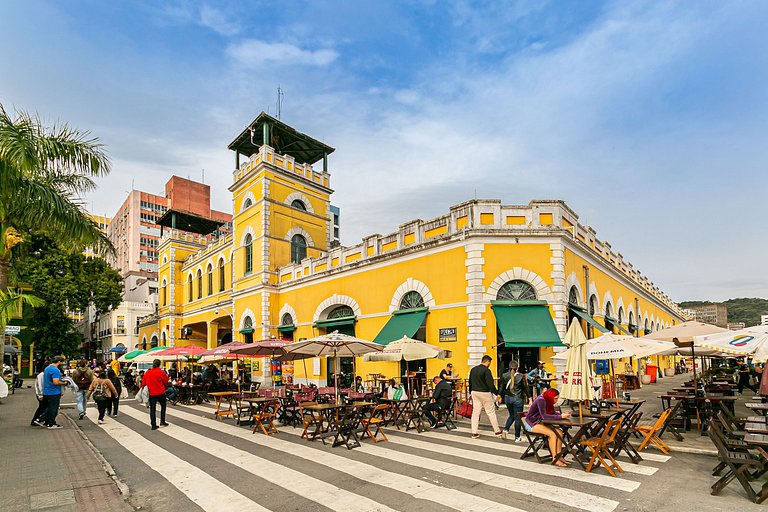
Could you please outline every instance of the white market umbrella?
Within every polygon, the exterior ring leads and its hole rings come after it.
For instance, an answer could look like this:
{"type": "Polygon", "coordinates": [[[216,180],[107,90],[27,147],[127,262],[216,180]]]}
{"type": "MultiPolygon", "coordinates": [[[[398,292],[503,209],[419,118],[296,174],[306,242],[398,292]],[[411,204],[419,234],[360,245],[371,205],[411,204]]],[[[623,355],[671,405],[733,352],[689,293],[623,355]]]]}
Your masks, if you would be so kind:
{"type": "Polygon", "coordinates": [[[338,333],[338,330],[331,333],[319,336],[295,343],[285,349],[286,355],[297,354],[301,354],[313,356],[329,356],[334,357],[334,385],[336,396],[336,401],[338,404],[338,357],[357,357],[369,353],[382,351],[383,347],[382,345],[347,335],[338,333]]]}
{"type": "Polygon", "coordinates": [[[699,352],[698,347],[706,349],[715,350],[726,354],[737,355],[751,355],[756,360],[763,362],[768,356],[768,325],[759,325],[735,331],[729,331],[721,333],[698,336],[694,337],[694,344],[699,352]]]}
{"type": "MultiPolygon", "coordinates": [[[[717,326],[697,321],[688,321],[657,331],[653,332],[641,338],[644,339],[673,342],[679,346],[686,347],[690,347],[690,354],[692,358],[696,357],[696,352],[694,344],[694,337],[726,332],[730,332],[728,330],[717,326]]],[[[693,372],[694,388],[697,389],[697,380],[695,359],[694,358],[693,372]]]]}
{"type": "Polygon", "coordinates": [[[391,342],[380,352],[371,352],[363,356],[363,361],[390,361],[395,362],[403,360],[408,361],[437,358],[438,359],[444,359],[452,356],[452,352],[403,335],[403,338],[391,342]]]}
{"type": "Polygon", "coordinates": [[[162,362],[186,362],[188,357],[179,355],[169,354],[158,354],[150,352],[146,352],[137,356],[130,361],[133,362],[151,363],[156,359],[162,362]]]}
{"type": "Polygon", "coordinates": [[[569,348],[570,353],[567,361],[560,388],[560,398],[576,401],[592,400],[594,394],[591,381],[591,371],[586,349],[587,339],[578,321],[574,319],[566,334],[564,342],[569,348]]]}
{"type": "MultiPolygon", "coordinates": [[[[653,355],[657,355],[667,350],[676,349],[675,343],[650,340],[644,340],[633,336],[617,335],[612,333],[608,333],[596,338],[589,340],[586,345],[587,359],[591,360],[614,359],[618,359],[632,357],[645,357],[653,355]]],[[[553,356],[553,359],[568,359],[570,352],[570,348],[553,356]]]]}

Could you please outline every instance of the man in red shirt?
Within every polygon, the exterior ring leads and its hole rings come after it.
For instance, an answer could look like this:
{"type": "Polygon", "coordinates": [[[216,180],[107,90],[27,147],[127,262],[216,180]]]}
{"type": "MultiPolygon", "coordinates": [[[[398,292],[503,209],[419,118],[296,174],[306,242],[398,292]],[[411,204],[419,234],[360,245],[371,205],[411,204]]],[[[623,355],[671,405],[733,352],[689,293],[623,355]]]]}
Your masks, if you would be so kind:
{"type": "Polygon", "coordinates": [[[147,386],[149,395],[149,403],[151,426],[151,430],[159,429],[156,420],[156,406],[159,401],[161,408],[161,426],[168,426],[166,419],[166,398],[165,391],[169,385],[169,378],[166,372],[160,368],[161,362],[158,358],[153,361],[153,367],[144,374],[142,381],[142,387],[147,386]]]}

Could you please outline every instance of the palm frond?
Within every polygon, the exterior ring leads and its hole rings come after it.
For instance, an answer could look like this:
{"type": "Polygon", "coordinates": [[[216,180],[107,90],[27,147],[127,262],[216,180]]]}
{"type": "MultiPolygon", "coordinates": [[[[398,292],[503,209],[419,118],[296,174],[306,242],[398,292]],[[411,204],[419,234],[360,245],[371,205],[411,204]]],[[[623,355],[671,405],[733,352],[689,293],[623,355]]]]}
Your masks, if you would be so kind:
{"type": "Polygon", "coordinates": [[[32,307],[38,307],[44,304],[43,300],[33,295],[9,289],[6,293],[0,290],[0,329],[4,329],[10,320],[16,316],[21,310],[22,305],[26,303],[32,307]]]}

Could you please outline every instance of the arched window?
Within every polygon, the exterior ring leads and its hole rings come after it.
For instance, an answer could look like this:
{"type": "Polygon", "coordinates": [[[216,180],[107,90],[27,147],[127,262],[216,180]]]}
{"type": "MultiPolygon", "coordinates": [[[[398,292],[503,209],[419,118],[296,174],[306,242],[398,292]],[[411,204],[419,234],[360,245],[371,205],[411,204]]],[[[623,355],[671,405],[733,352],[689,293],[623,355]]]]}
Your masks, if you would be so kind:
{"type": "Polygon", "coordinates": [[[252,206],[253,203],[250,197],[249,197],[245,199],[243,203],[242,210],[245,210],[252,206]]]}
{"type": "Polygon", "coordinates": [[[301,200],[295,199],[291,202],[291,206],[295,208],[303,211],[307,211],[306,205],[301,200]]]}
{"type": "Polygon", "coordinates": [[[290,313],[286,313],[282,315],[279,331],[281,338],[289,340],[293,340],[294,336],[295,328],[293,319],[290,313]]]}
{"type": "Polygon", "coordinates": [[[635,324],[634,319],[634,315],[632,311],[630,311],[628,317],[628,325],[630,333],[634,334],[637,329],[637,327],[635,324]]]}
{"type": "Polygon", "coordinates": [[[622,307],[620,307],[618,311],[617,318],[618,324],[620,325],[623,323],[624,311],[622,307]]]}
{"type": "Polygon", "coordinates": [[[225,287],[225,268],[224,259],[220,259],[219,262],[219,290],[220,292],[224,291],[225,287]]]}
{"type": "Polygon", "coordinates": [[[163,346],[167,346],[166,332],[162,332],[161,337],[161,345],[163,346]]]}
{"type": "Polygon", "coordinates": [[[408,309],[423,308],[425,305],[424,300],[420,293],[416,291],[408,291],[402,298],[400,302],[399,309],[401,310],[408,309]]]}
{"type": "Polygon", "coordinates": [[[252,238],[251,234],[247,234],[244,241],[244,257],[245,259],[244,264],[245,270],[245,274],[250,274],[253,270],[253,257],[252,238]]]}
{"type": "Polygon", "coordinates": [[[334,319],[351,317],[355,316],[354,312],[350,306],[340,305],[328,313],[327,319],[334,319]]]}
{"type": "Polygon", "coordinates": [[[158,340],[157,336],[153,335],[151,339],[150,346],[150,348],[154,348],[158,346],[158,340]]]}
{"type": "Polygon", "coordinates": [[[188,300],[190,303],[193,299],[193,279],[191,273],[188,277],[188,300]]]}
{"type": "Polygon", "coordinates": [[[213,269],[211,264],[209,264],[207,268],[207,287],[208,295],[212,295],[213,293],[213,269]]]}
{"type": "Polygon", "coordinates": [[[291,239],[291,263],[299,263],[306,258],[307,252],[307,244],[306,240],[302,235],[296,234],[291,239]]]}
{"type": "Polygon", "coordinates": [[[595,312],[597,308],[597,299],[595,295],[591,295],[589,300],[589,304],[588,308],[590,316],[594,316],[595,312]]]}
{"type": "Polygon", "coordinates": [[[609,317],[613,317],[613,313],[611,301],[606,303],[605,312],[605,316],[609,317]]]}
{"type": "Polygon", "coordinates": [[[611,302],[607,302],[605,306],[605,310],[604,321],[605,326],[611,333],[615,333],[615,328],[614,323],[612,306],[611,302]]]}
{"type": "Polygon", "coordinates": [[[203,285],[202,274],[201,270],[197,270],[197,297],[198,299],[202,298],[203,292],[203,285]]]}
{"type": "Polygon", "coordinates": [[[648,334],[652,331],[650,331],[648,319],[646,318],[644,322],[644,328],[645,334],[648,334]]]}
{"type": "Polygon", "coordinates": [[[244,343],[253,343],[253,321],[250,317],[246,317],[243,322],[243,326],[242,333],[244,337],[244,343]]]}
{"type": "Polygon", "coordinates": [[[499,300],[515,301],[536,300],[536,294],[534,289],[528,282],[520,280],[513,280],[506,283],[500,288],[496,298],[499,300]]]}
{"type": "Polygon", "coordinates": [[[282,316],[281,321],[281,325],[286,326],[293,325],[293,319],[290,313],[286,313],[282,316]]]}
{"type": "Polygon", "coordinates": [[[166,307],[167,303],[167,285],[166,281],[162,281],[161,292],[161,305],[166,307]]]}
{"type": "Polygon", "coordinates": [[[572,286],[569,291],[568,297],[568,301],[570,304],[578,306],[579,304],[579,295],[578,290],[576,286],[572,286]]]}

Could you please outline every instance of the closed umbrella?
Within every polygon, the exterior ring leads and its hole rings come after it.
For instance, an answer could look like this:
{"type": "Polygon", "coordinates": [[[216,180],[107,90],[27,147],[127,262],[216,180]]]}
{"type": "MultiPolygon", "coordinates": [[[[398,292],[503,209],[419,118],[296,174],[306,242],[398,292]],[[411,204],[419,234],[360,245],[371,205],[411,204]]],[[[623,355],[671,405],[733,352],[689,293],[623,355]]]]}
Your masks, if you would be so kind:
{"type": "Polygon", "coordinates": [[[334,357],[336,371],[334,373],[334,384],[336,401],[338,404],[338,357],[357,357],[372,352],[377,352],[382,351],[383,346],[378,344],[351,336],[338,333],[338,330],[334,332],[295,343],[285,349],[286,355],[297,354],[301,354],[319,357],[320,356],[330,356],[334,357]]]}
{"type": "Polygon", "coordinates": [[[371,352],[363,356],[364,361],[410,361],[435,358],[439,359],[443,359],[452,355],[451,351],[417,340],[403,336],[403,338],[394,341],[385,346],[381,352],[371,352]]]}
{"type": "Polygon", "coordinates": [[[574,319],[566,334],[564,342],[569,348],[570,353],[566,365],[566,369],[563,375],[560,390],[560,398],[581,402],[585,400],[591,400],[593,397],[593,391],[591,383],[591,372],[586,350],[587,340],[585,335],[578,321],[574,319]]]}

